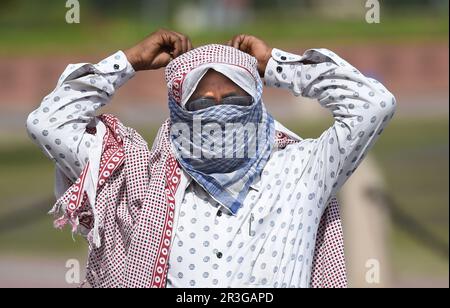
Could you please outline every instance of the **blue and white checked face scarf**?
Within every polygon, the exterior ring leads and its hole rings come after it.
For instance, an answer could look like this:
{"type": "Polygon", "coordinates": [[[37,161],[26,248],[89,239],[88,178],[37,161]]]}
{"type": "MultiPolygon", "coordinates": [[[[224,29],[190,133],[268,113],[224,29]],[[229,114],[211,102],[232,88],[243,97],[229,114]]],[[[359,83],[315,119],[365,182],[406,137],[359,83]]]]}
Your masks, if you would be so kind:
{"type": "MultiPolygon", "coordinates": [[[[275,136],[274,121],[272,117],[266,110],[261,99],[262,93],[262,83],[257,72],[255,59],[249,55],[231,47],[219,45],[208,45],[193,50],[172,61],[166,71],[166,78],[170,79],[168,73],[173,72],[172,63],[178,60],[182,63],[191,63],[190,69],[182,77],[180,82],[168,82],[169,88],[169,107],[171,123],[171,141],[173,150],[178,161],[184,170],[218,202],[229,210],[232,214],[236,214],[249,190],[251,184],[259,177],[271,154],[274,144],[275,136]],[[223,74],[249,93],[254,98],[251,106],[219,105],[192,112],[186,110],[183,106],[194,90],[200,80],[209,69],[213,69],[223,74]],[[206,55],[204,61],[199,61],[197,65],[190,62],[190,57],[199,60],[198,53],[206,55]],[[184,88],[184,82],[189,85],[188,89],[184,88]],[[173,95],[176,90],[178,94],[173,95]]],[[[187,70],[184,64],[183,69],[187,70]]]]}

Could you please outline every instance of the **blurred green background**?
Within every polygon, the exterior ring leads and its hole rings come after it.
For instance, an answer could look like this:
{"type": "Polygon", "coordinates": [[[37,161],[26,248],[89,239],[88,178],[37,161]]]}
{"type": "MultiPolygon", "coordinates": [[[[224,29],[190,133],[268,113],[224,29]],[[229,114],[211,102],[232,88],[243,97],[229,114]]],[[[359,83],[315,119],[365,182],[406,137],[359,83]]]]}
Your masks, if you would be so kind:
{"type": "MultiPolygon", "coordinates": [[[[116,1],[110,0],[80,1],[81,19],[80,24],[67,24],[65,1],[3,0],[0,5],[0,85],[0,162],[0,286],[63,285],[63,278],[47,277],[48,281],[23,275],[21,262],[30,262],[38,278],[41,259],[50,269],[55,267],[64,273],[64,260],[70,258],[85,259],[86,247],[80,237],[73,241],[69,230],[57,231],[52,228],[52,218],[46,215],[53,202],[53,166],[27,138],[24,128],[25,118],[39,103],[41,98],[52,89],[65,65],[78,59],[93,62],[114,52],[129,47],[159,27],[165,27],[189,34],[195,45],[225,42],[237,33],[252,33],[278,48],[301,52],[308,48],[319,47],[341,50],[351,63],[361,63],[365,72],[380,78],[399,100],[399,112],[372,151],[386,182],[386,193],[392,197],[397,207],[441,244],[441,250],[427,242],[430,238],[421,238],[406,229],[402,220],[392,219],[387,244],[391,264],[392,286],[448,286],[449,177],[448,172],[449,145],[448,126],[448,1],[431,0],[397,1],[381,1],[381,23],[372,25],[365,21],[366,9],[362,0],[318,1],[273,0],[269,1],[162,1],[140,0],[116,1]],[[55,66],[47,72],[32,65],[55,66]],[[396,59],[384,65],[382,59],[396,59]],[[391,68],[397,63],[396,72],[391,68]]],[[[164,86],[160,71],[136,81],[130,87],[143,87],[152,80],[161,88],[157,94],[147,97],[154,105],[148,106],[146,92],[120,95],[110,111],[124,117],[130,126],[136,126],[150,143],[165,113],[164,86]],[[159,117],[149,113],[162,113],[159,117]]],[[[303,112],[300,121],[290,115],[290,103],[280,104],[278,92],[269,92],[266,98],[269,109],[289,127],[303,137],[317,137],[331,122],[330,117],[303,112]]]]}
{"type": "Polygon", "coordinates": [[[57,3],[52,0],[31,1],[23,0],[2,0],[0,13],[2,48],[1,52],[5,54],[56,53],[105,51],[130,46],[147,35],[154,29],[165,27],[182,32],[188,32],[194,44],[226,41],[234,34],[241,32],[254,34],[280,46],[290,46],[296,41],[304,41],[331,44],[336,42],[355,43],[377,41],[425,41],[446,39],[448,35],[448,1],[430,0],[400,0],[382,1],[382,12],[381,23],[376,26],[363,22],[365,1],[339,0],[328,9],[329,1],[286,0],[222,1],[224,3],[230,2],[243,3],[238,6],[239,16],[230,16],[225,12],[217,14],[220,1],[192,1],[175,0],[167,1],[145,0],[132,0],[128,1],[110,0],[80,1],[81,13],[81,22],[75,26],[65,22],[65,13],[64,0],[57,3]],[[202,9],[209,17],[203,18],[201,14],[202,9]],[[349,6],[348,10],[336,8],[349,6]]]}

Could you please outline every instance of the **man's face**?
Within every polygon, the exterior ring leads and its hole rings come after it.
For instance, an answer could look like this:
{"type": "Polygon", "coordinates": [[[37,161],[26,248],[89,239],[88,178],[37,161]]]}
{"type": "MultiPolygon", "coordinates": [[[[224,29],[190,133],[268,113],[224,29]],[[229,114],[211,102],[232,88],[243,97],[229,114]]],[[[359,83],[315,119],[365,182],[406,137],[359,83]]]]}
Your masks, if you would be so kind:
{"type": "Polygon", "coordinates": [[[186,109],[190,111],[194,111],[223,103],[239,105],[251,105],[252,100],[250,95],[224,75],[214,70],[209,70],[202,78],[186,104],[186,109]]]}

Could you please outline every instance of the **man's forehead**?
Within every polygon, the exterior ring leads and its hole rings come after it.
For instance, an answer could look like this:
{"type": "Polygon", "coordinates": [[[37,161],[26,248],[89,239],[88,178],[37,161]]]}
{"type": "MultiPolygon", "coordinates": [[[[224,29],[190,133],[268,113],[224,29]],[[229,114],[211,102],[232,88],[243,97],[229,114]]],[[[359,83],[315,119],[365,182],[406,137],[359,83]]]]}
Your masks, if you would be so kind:
{"type": "Polygon", "coordinates": [[[201,79],[193,93],[191,98],[201,96],[214,96],[218,94],[224,95],[234,94],[235,95],[244,95],[248,93],[238,85],[225,75],[212,69],[210,69],[201,79]],[[217,93],[217,91],[223,92],[221,93],[217,93]]]}
{"type": "MultiPolygon", "coordinates": [[[[198,83],[197,75],[190,73],[197,71],[203,67],[222,67],[227,66],[227,76],[230,66],[239,71],[239,74],[231,74],[235,76],[239,75],[244,76],[250,76],[252,86],[245,86],[241,85],[247,77],[240,77],[241,82],[237,82],[247,93],[254,92],[255,85],[253,84],[260,82],[257,66],[257,62],[255,58],[233,47],[222,45],[213,44],[199,47],[188,52],[174,59],[166,68],[166,79],[168,87],[169,96],[173,98],[177,103],[182,103],[182,98],[190,97],[191,89],[186,94],[186,88],[187,84],[195,85],[198,83]],[[195,80],[186,76],[196,76],[195,80]],[[191,81],[186,83],[186,79],[191,79],[191,81]]],[[[235,78],[230,79],[235,80],[235,78]]]]}
{"type": "Polygon", "coordinates": [[[232,84],[236,86],[237,86],[230,78],[220,72],[217,71],[213,69],[208,69],[208,70],[205,74],[200,80],[199,86],[200,84],[213,83],[217,83],[232,84]]]}

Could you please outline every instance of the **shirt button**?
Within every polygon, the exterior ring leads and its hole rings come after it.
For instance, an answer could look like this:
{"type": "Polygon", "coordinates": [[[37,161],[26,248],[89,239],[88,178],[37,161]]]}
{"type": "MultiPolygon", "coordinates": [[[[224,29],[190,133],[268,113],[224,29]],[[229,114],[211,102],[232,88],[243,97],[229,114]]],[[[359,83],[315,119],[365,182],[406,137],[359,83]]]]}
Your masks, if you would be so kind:
{"type": "Polygon", "coordinates": [[[277,72],[280,73],[281,73],[283,69],[282,68],[281,66],[278,66],[276,69],[277,72]]]}
{"type": "Polygon", "coordinates": [[[114,69],[117,70],[121,67],[117,64],[114,64],[114,69]]]}
{"type": "Polygon", "coordinates": [[[218,218],[219,217],[222,216],[222,212],[220,209],[217,213],[218,218]]]}
{"type": "Polygon", "coordinates": [[[218,259],[222,258],[223,254],[221,252],[217,252],[216,256],[218,257],[216,258],[220,258],[218,259]]]}

